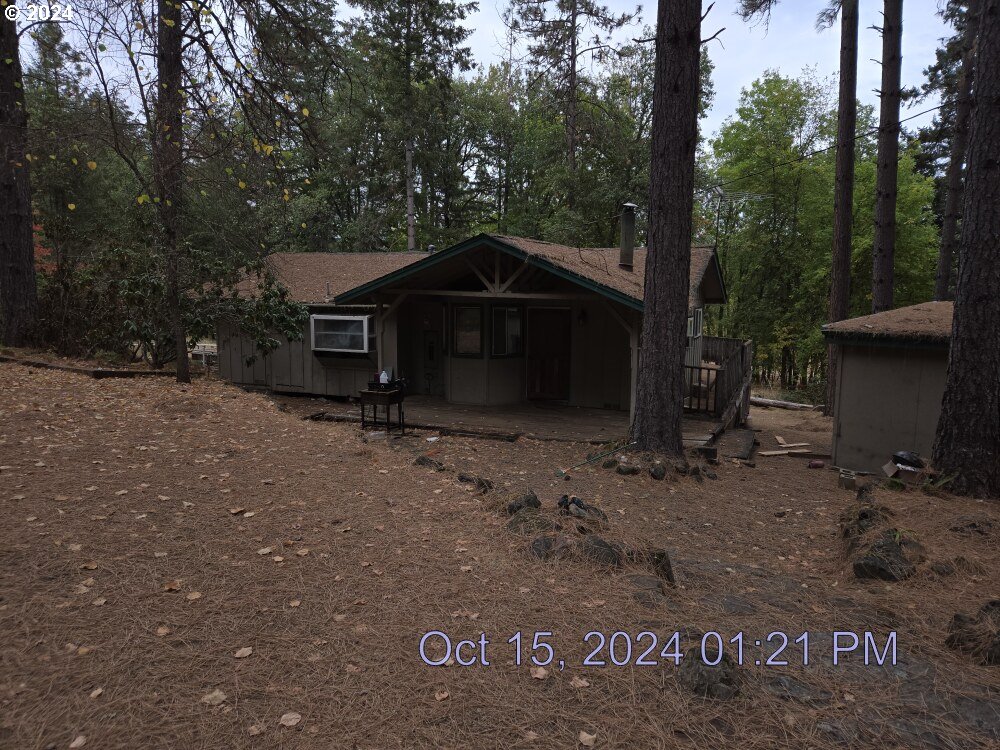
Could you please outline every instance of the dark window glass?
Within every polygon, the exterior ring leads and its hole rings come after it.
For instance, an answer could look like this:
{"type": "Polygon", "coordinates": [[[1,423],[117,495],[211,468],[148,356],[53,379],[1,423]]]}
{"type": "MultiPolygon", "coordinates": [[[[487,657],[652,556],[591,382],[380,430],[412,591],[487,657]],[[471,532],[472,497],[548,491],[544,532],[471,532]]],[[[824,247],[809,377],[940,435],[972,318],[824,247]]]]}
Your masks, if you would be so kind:
{"type": "Polygon", "coordinates": [[[521,312],[520,308],[512,307],[498,307],[493,309],[492,356],[517,356],[523,353],[521,312]]]}
{"type": "Polygon", "coordinates": [[[482,309],[478,307],[456,307],[455,312],[454,353],[458,356],[482,356],[482,309]]]}
{"type": "Polygon", "coordinates": [[[357,318],[314,318],[314,338],[313,349],[349,352],[367,352],[365,337],[365,320],[362,316],[357,318]]]}

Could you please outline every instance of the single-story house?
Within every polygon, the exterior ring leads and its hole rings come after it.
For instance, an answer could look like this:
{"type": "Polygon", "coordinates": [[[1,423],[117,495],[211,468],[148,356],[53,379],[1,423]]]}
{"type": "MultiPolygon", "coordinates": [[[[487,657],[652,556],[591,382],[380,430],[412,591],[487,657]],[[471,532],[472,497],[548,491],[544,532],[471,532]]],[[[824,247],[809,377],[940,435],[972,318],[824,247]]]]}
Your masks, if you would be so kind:
{"type": "MultiPolygon", "coordinates": [[[[646,249],[632,247],[625,231],[621,248],[577,248],[519,237],[481,234],[437,253],[286,253],[269,256],[268,264],[293,299],[308,305],[310,318],[301,341],[283,341],[276,351],[251,363],[253,342],[232,325],[220,325],[218,336],[220,375],[238,384],[267,387],[275,391],[353,397],[384,369],[407,380],[409,392],[441,398],[451,403],[496,406],[544,399],[574,406],[630,410],[639,350],[646,249]]],[[[713,247],[694,247],[688,272],[690,280],[688,362],[699,385],[719,374],[699,371],[707,347],[717,354],[729,340],[719,338],[714,346],[703,343],[704,306],[727,301],[721,269],[713,247]]]]}
{"type": "Polygon", "coordinates": [[[835,393],[832,460],[836,466],[859,471],[878,472],[896,451],[909,450],[928,458],[931,454],[945,386],[953,309],[952,302],[929,302],[825,325],[822,330],[827,341],[839,347],[840,356],[835,393]]]}

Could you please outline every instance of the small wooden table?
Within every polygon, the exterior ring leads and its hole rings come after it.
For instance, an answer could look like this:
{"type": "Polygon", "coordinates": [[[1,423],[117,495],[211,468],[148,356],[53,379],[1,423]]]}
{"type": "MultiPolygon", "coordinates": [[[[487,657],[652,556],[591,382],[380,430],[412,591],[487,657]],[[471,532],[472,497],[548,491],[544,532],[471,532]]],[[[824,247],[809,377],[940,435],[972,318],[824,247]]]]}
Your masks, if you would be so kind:
{"type": "Polygon", "coordinates": [[[362,423],[362,429],[366,429],[367,425],[366,413],[368,405],[372,406],[373,412],[372,422],[378,428],[378,406],[386,406],[386,419],[385,423],[387,434],[392,428],[390,417],[391,405],[397,405],[398,424],[401,434],[405,434],[405,419],[403,406],[404,396],[402,389],[397,388],[390,390],[360,390],[360,396],[362,423]]]}

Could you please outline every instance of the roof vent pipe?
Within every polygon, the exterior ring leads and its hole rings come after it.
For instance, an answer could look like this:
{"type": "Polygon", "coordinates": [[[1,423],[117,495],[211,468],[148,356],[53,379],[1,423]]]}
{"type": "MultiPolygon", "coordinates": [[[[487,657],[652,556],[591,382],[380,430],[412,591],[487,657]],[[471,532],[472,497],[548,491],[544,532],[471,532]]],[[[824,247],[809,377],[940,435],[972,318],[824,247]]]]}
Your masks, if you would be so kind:
{"type": "Polygon", "coordinates": [[[429,244],[427,247],[427,251],[429,254],[433,254],[436,250],[436,246],[433,244],[429,244]]]}
{"type": "Polygon", "coordinates": [[[623,203],[620,219],[621,233],[619,266],[629,271],[633,270],[633,262],[635,242],[635,209],[638,207],[632,203],[623,203]]]}

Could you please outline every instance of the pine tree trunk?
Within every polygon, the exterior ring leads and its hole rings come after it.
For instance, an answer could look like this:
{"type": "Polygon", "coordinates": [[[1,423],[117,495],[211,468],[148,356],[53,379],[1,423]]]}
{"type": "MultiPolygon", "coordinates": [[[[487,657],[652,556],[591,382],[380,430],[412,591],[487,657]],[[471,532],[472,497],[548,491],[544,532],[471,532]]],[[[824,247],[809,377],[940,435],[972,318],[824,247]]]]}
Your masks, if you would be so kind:
{"type": "Polygon", "coordinates": [[[158,0],[157,87],[153,160],[155,184],[159,198],[158,209],[161,222],[163,248],[165,257],[166,300],[176,354],[176,378],[178,382],[190,382],[186,332],[182,314],[181,273],[182,256],[180,222],[182,200],[183,158],[182,154],[183,98],[182,22],[180,5],[169,0],[158,0]]]}
{"type": "Polygon", "coordinates": [[[983,0],[975,68],[976,81],[971,118],[957,286],[945,392],[934,447],[934,466],[946,476],[956,476],[949,488],[956,493],[1000,499],[1000,310],[1000,184],[1000,0],[983,0]]]}
{"type": "Polygon", "coordinates": [[[412,139],[408,138],[405,145],[406,192],[407,210],[407,215],[406,219],[407,227],[407,250],[412,251],[416,250],[415,223],[414,171],[413,162],[413,155],[414,147],[412,139]]]}
{"type": "Polygon", "coordinates": [[[892,309],[894,284],[894,251],[895,247],[900,119],[902,44],[902,12],[903,0],[884,0],[881,101],[877,156],[875,225],[872,291],[872,309],[874,313],[892,309]]]}
{"type": "MultiPolygon", "coordinates": [[[[859,20],[858,0],[844,0],[841,7],[841,32],[840,77],[834,208],[834,228],[831,269],[831,287],[828,314],[828,322],[836,322],[847,318],[849,313],[850,283],[853,231],[853,201],[855,174],[855,144],[857,117],[857,84],[859,20]]],[[[824,414],[831,416],[834,410],[839,347],[827,346],[827,384],[824,414]]]]}
{"type": "Polygon", "coordinates": [[[567,205],[571,210],[575,207],[576,193],[577,163],[576,165],[578,82],[577,64],[578,34],[578,9],[577,0],[572,0],[572,5],[570,13],[570,29],[569,70],[566,123],[567,159],[570,181],[567,194],[567,205]]]}
{"type": "Polygon", "coordinates": [[[693,200],[700,74],[701,28],[701,0],[660,0],[657,23],[655,77],[654,81],[650,205],[642,329],[634,420],[631,433],[641,449],[676,455],[683,454],[682,429],[685,351],[693,216],[693,200]]]}
{"type": "Polygon", "coordinates": [[[950,159],[946,174],[946,200],[942,225],[940,247],[935,286],[935,300],[946,300],[951,298],[951,276],[953,260],[958,239],[958,222],[962,208],[964,164],[968,141],[969,120],[972,106],[973,58],[978,22],[980,0],[969,0],[966,15],[966,25],[963,37],[963,53],[958,86],[955,123],[951,142],[950,159]]]}
{"type": "Polygon", "coordinates": [[[26,157],[28,119],[24,99],[23,81],[16,24],[0,15],[0,315],[2,319],[0,343],[10,346],[23,346],[32,342],[37,314],[37,291],[33,252],[33,231],[29,163],[26,157]]]}

